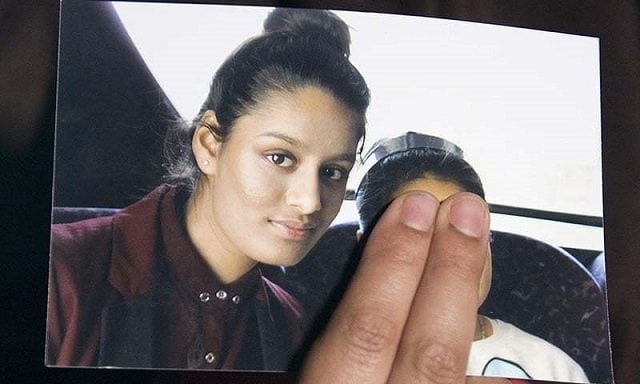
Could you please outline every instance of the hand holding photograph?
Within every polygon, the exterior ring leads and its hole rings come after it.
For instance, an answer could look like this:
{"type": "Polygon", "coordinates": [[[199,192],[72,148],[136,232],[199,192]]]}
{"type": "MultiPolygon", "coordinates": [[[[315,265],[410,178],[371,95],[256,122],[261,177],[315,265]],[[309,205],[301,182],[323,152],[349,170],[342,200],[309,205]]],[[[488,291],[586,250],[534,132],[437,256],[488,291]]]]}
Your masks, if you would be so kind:
{"type": "Polygon", "coordinates": [[[599,51],[597,38],[442,19],[375,13],[300,8],[63,0],[61,6],[53,204],[45,363],[49,366],[235,371],[301,371],[302,381],[337,380],[350,355],[337,353],[352,337],[341,335],[357,307],[370,306],[402,326],[386,349],[364,364],[384,376],[403,378],[403,357],[431,331],[463,356],[454,374],[577,383],[612,383],[604,263],[600,139],[599,51]],[[412,264],[397,260],[408,252],[419,252],[412,264]],[[394,220],[414,223],[399,231],[394,220]]]}

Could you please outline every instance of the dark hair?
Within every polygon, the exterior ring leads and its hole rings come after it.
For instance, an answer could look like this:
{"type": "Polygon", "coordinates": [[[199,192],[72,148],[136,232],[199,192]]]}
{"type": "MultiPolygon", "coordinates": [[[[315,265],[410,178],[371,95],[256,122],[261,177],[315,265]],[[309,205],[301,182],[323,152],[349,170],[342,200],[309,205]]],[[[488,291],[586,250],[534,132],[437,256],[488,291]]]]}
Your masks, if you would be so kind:
{"type": "Polygon", "coordinates": [[[208,95],[199,112],[190,125],[177,130],[168,136],[165,149],[168,159],[168,179],[172,182],[185,185],[193,190],[197,184],[200,174],[192,154],[191,139],[196,127],[202,124],[202,115],[208,110],[214,111],[218,122],[217,126],[206,125],[221,142],[227,140],[236,120],[256,106],[269,91],[277,90],[292,92],[303,86],[316,86],[328,91],[356,115],[354,130],[360,139],[365,137],[365,115],[370,99],[369,90],[363,77],[349,60],[350,35],[347,25],[332,12],[323,10],[277,8],[269,14],[264,23],[264,30],[262,34],[247,41],[228,57],[214,75],[208,95]]]}
{"type": "Polygon", "coordinates": [[[369,233],[390,201],[394,193],[407,183],[420,178],[429,177],[456,184],[464,191],[474,193],[485,199],[484,191],[481,180],[475,170],[462,157],[444,150],[428,148],[413,148],[393,153],[381,159],[367,172],[360,184],[355,197],[360,219],[360,226],[364,233],[369,233]]]}

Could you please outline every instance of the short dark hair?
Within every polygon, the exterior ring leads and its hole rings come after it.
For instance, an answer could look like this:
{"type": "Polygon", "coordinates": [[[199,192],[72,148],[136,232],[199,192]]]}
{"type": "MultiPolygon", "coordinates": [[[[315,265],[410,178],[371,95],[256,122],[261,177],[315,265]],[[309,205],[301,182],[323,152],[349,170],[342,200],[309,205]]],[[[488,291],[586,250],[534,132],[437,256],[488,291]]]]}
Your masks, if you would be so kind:
{"type": "Polygon", "coordinates": [[[396,191],[409,182],[419,178],[430,177],[455,184],[465,191],[474,193],[485,199],[483,186],[479,176],[470,164],[461,157],[453,153],[441,149],[423,148],[412,148],[389,154],[373,165],[366,174],[360,184],[356,193],[356,203],[359,213],[361,230],[366,234],[370,232],[396,191]]]}
{"type": "Polygon", "coordinates": [[[265,20],[263,33],[247,41],[228,57],[214,75],[208,95],[195,119],[187,126],[179,127],[168,136],[165,149],[168,160],[168,179],[174,183],[183,184],[194,190],[200,175],[191,151],[191,139],[205,112],[210,109],[215,112],[218,126],[209,127],[221,141],[226,141],[236,120],[256,106],[269,91],[277,90],[292,92],[304,86],[317,86],[329,92],[355,114],[354,131],[359,139],[365,136],[365,114],[369,104],[370,94],[364,78],[349,60],[350,33],[346,24],[332,12],[323,10],[276,8],[265,20]]]}

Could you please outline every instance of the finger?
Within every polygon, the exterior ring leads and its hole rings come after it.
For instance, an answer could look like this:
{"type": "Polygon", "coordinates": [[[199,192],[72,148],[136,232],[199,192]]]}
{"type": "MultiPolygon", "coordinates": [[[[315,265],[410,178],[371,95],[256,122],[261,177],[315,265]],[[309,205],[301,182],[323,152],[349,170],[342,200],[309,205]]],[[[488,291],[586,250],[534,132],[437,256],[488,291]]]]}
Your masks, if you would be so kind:
{"type": "Polygon", "coordinates": [[[426,193],[412,193],[400,197],[389,206],[376,225],[368,241],[360,263],[345,295],[325,331],[317,341],[307,359],[301,375],[301,381],[309,383],[365,383],[370,384],[386,382],[409,311],[414,294],[421,278],[430,243],[435,218],[439,203],[434,197],[426,193]]]}
{"type": "Polygon", "coordinates": [[[463,383],[471,343],[474,335],[479,297],[478,291],[481,275],[488,251],[489,214],[486,203],[478,196],[468,193],[460,193],[443,202],[438,213],[429,257],[409,315],[390,378],[390,383],[463,383]]]}
{"type": "Polygon", "coordinates": [[[466,379],[465,384],[514,384],[511,380],[504,378],[488,377],[472,376],[468,376],[466,379]]]}

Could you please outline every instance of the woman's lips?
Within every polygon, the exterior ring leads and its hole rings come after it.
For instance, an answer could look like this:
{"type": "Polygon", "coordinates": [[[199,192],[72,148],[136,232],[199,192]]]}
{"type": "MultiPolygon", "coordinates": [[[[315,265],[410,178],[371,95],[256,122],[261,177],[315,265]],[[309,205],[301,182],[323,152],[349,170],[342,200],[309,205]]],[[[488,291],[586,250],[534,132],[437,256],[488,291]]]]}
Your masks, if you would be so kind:
{"type": "Polygon", "coordinates": [[[299,241],[304,240],[309,237],[316,227],[315,224],[308,223],[304,223],[299,221],[291,220],[285,220],[273,219],[269,221],[278,231],[282,236],[288,239],[293,240],[299,241]]]}

